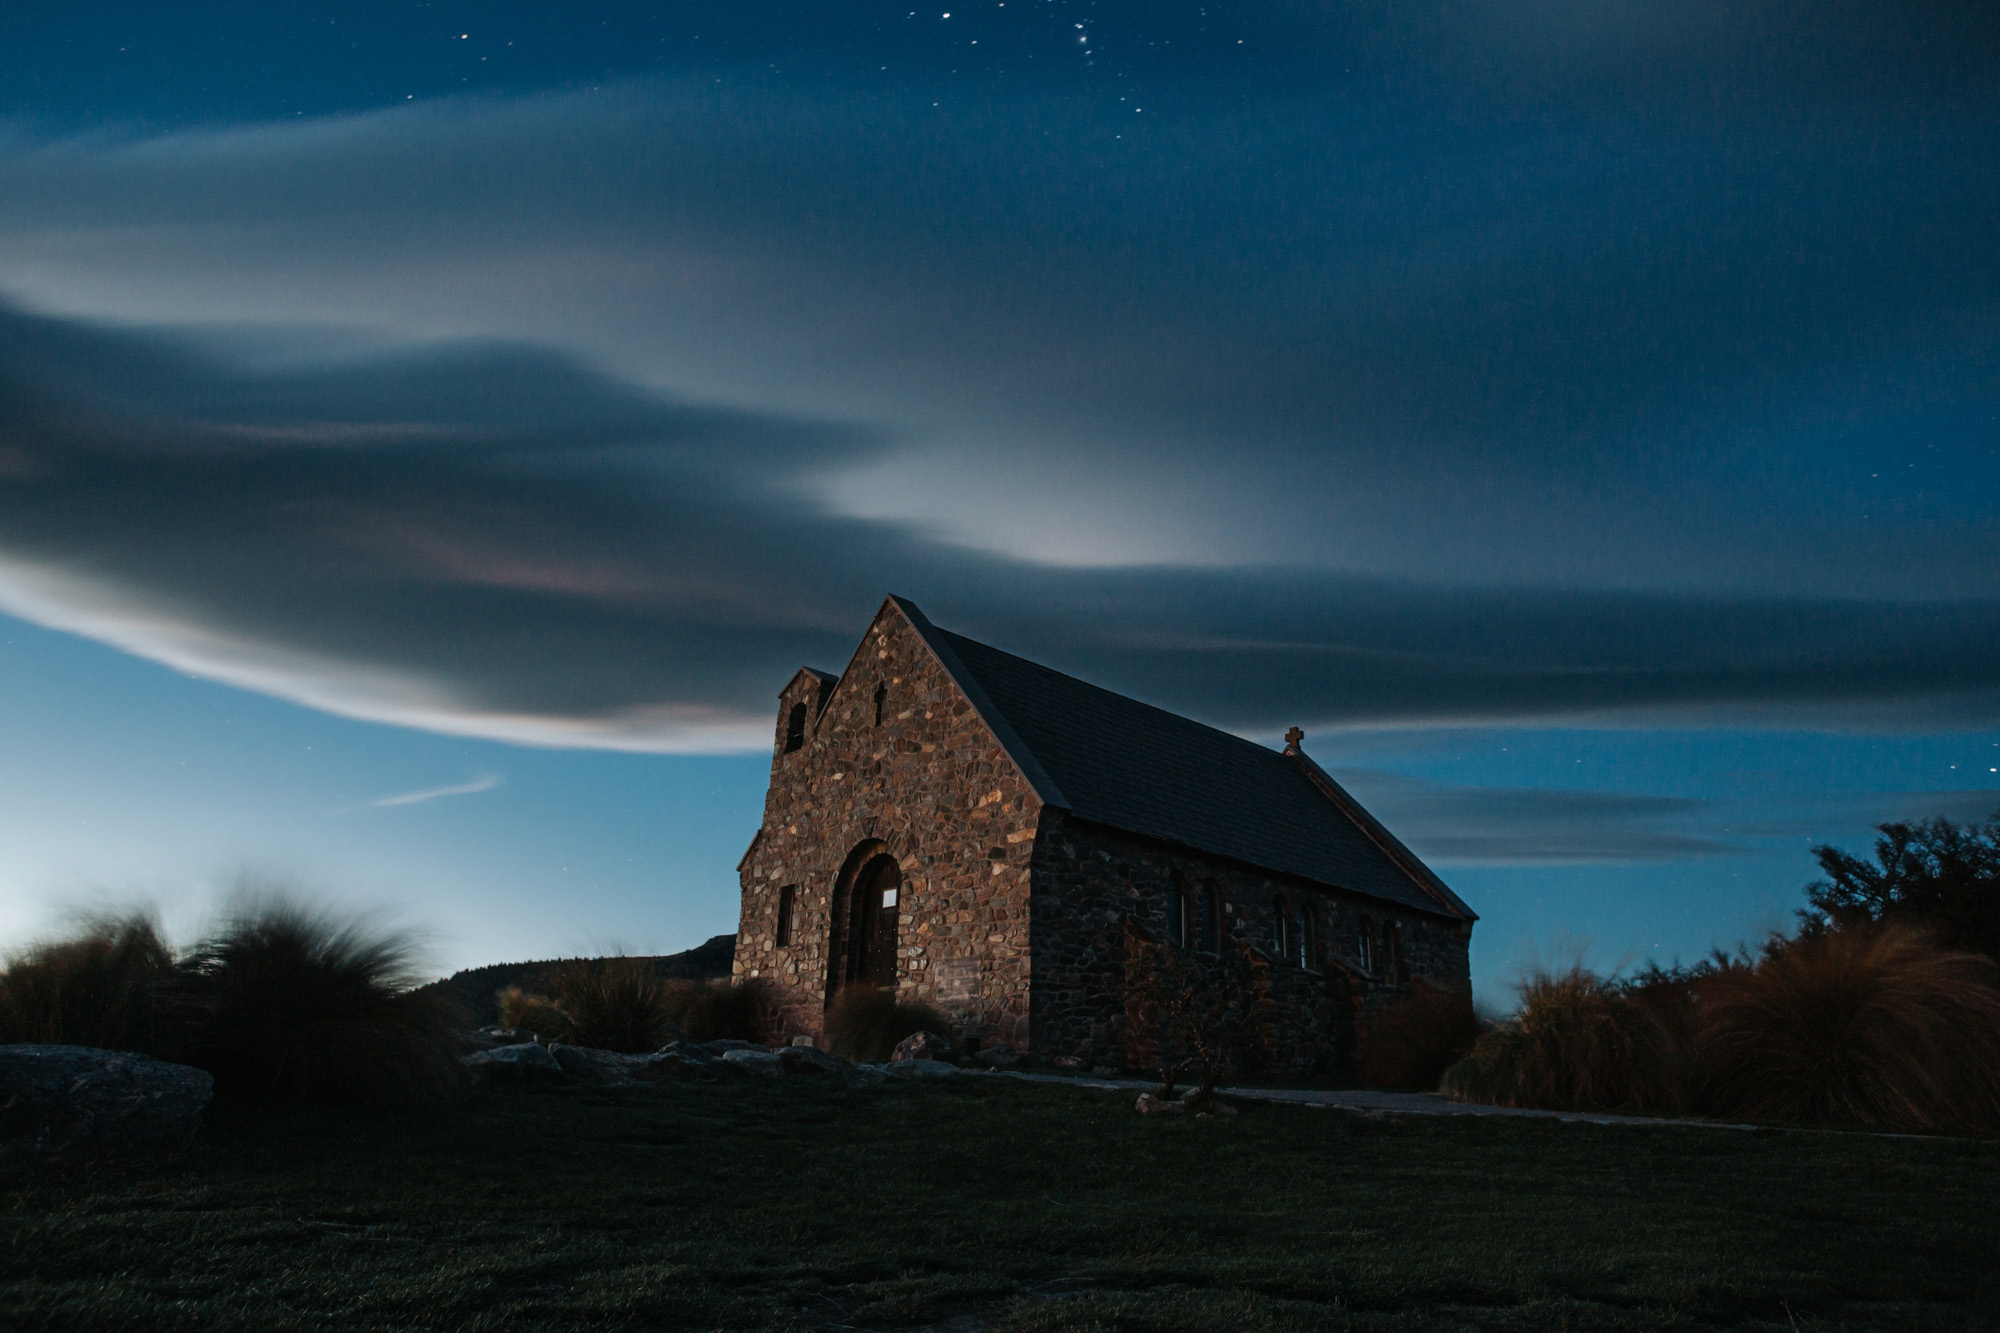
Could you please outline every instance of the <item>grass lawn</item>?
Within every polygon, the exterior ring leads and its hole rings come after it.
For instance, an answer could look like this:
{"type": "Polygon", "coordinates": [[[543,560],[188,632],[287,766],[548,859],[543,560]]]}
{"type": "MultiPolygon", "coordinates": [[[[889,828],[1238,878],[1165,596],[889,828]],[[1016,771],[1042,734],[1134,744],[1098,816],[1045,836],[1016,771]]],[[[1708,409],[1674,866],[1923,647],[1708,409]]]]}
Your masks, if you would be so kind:
{"type": "Polygon", "coordinates": [[[426,1329],[942,1328],[1010,1330],[1797,1329],[1964,1329],[2000,1327],[2000,1144],[1560,1123],[1506,1118],[1365,1118],[1335,1111],[1253,1104],[1234,1122],[1135,1116],[1127,1094],[963,1077],[930,1085],[846,1091],[800,1081],[609,1092],[496,1092],[429,1116],[327,1113],[214,1118],[189,1157],[159,1164],[103,1166],[1,1185],[0,1326],[9,1329],[426,1329]]]}

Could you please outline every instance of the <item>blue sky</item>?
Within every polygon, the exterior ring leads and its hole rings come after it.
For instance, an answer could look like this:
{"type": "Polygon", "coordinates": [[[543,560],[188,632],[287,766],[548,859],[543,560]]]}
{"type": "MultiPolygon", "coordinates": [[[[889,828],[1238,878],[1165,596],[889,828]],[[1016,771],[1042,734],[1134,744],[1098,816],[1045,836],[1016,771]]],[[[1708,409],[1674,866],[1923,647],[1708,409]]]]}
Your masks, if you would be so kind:
{"type": "Polygon", "coordinates": [[[1979,4],[1711,4],[1187,5],[998,0],[976,6],[378,4],[17,9],[0,23],[0,943],[23,941],[78,905],[149,897],[187,931],[239,875],[277,877],[429,927],[439,967],[578,950],[683,948],[733,925],[733,865],[758,818],[773,695],[799,662],[837,669],[884,592],[912,595],[938,623],[1266,741],[1300,723],[1309,745],[1482,912],[1474,968],[1489,994],[1536,954],[1592,942],[1598,962],[1699,953],[1785,923],[1822,840],[1860,844],[1875,821],[2000,807],[2000,167],[2000,36],[1979,4]]]}

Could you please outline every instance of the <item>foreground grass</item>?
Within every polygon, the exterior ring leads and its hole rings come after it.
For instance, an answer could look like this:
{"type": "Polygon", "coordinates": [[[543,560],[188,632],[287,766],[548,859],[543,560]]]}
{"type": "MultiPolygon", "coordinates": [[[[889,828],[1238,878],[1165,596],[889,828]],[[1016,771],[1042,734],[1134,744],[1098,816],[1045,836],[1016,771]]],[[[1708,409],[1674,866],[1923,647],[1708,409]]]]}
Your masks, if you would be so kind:
{"type": "Polygon", "coordinates": [[[1235,1122],[1134,1116],[1127,1095],[965,1077],[943,1085],[851,1091],[800,1084],[496,1094],[426,1117],[332,1112],[212,1122],[192,1155],[173,1163],[100,1167],[0,1186],[0,1325],[10,1329],[602,1329],[939,1327],[1053,1333],[1059,1330],[1974,1329],[1998,1324],[2000,1144],[1571,1124],[1496,1118],[1365,1118],[1321,1110],[1254,1104],[1235,1122]]]}

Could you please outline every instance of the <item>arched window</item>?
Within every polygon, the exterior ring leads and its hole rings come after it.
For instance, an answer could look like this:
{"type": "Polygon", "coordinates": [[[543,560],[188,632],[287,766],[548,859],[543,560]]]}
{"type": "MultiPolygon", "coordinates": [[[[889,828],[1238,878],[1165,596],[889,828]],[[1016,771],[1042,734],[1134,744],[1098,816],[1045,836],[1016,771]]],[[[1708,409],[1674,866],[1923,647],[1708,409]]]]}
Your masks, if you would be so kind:
{"type": "Polygon", "coordinates": [[[1201,886],[1197,911],[1197,925],[1199,929],[1198,948],[1205,952],[1219,953],[1227,937],[1226,924],[1226,908],[1221,891],[1214,880],[1204,880],[1201,886]]]}
{"type": "Polygon", "coordinates": [[[797,885],[786,885],[779,890],[774,939],[776,947],[789,947],[794,939],[797,885]]]}
{"type": "Polygon", "coordinates": [[[1315,902],[1309,897],[1301,900],[1298,910],[1298,923],[1296,932],[1298,955],[1296,961],[1300,967],[1317,971],[1320,965],[1320,953],[1317,910],[1315,902]]]}
{"type": "Polygon", "coordinates": [[[797,703],[789,711],[784,749],[785,753],[796,752],[804,746],[807,718],[807,709],[804,703],[797,703]]]}
{"type": "Polygon", "coordinates": [[[1191,906],[1190,896],[1185,882],[1176,874],[1170,884],[1167,900],[1166,926],[1168,938],[1175,946],[1186,947],[1190,944],[1191,906]]]}
{"type": "Polygon", "coordinates": [[[1359,918],[1356,956],[1358,965],[1363,972],[1373,975],[1376,965],[1376,952],[1374,935],[1375,923],[1371,917],[1364,915],[1359,918]]]}
{"type": "Polygon", "coordinates": [[[1283,961],[1293,961],[1293,948],[1294,926],[1289,903],[1280,895],[1273,900],[1272,929],[1272,939],[1273,957],[1283,961]]]}
{"type": "Polygon", "coordinates": [[[881,726],[884,720],[887,691],[887,683],[878,683],[874,693],[874,725],[881,726]]]}

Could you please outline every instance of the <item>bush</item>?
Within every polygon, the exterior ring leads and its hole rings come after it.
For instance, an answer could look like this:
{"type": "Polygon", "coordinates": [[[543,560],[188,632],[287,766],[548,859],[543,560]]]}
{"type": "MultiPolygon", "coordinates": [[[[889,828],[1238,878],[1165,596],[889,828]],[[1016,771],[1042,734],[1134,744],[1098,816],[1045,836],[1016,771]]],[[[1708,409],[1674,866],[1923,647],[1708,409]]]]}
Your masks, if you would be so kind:
{"type": "Polygon", "coordinates": [[[455,1054],[451,1025],[442,1004],[411,991],[409,940],[273,899],[247,906],[215,936],[192,949],[177,971],[174,986],[179,1003],[170,1056],[210,1071],[219,1095],[255,1102],[388,1103],[433,1100],[462,1085],[464,1074],[455,1054]]]}
{"type": "Polygon", "coordinates": [[[929,1031],[949,1039],[951,1027],[948,1017],[927,1004],[897,1001],[892,992],[864,985],[848,985],[841,990],[826,1013],[824,1031],[829,1051],[858,1062],[879,1062],[889,1059],[899,1041],[919,1031],[929,1031]]]}
{"type": "Polygon", "coordinates": [[[1446,1071],[1440,1090],[1460,1100],[1550,1109],[1670,1113],[1681,1109],[1680,1055],[1651,1007],[1626,994],[1621,988],[1576,966],[1562,973],[1536,972],[1522,986],[1522,1008],[1516,1016],[1479,1037],[1470,1054],[1446,1071]]]}
{"type": "Polygon", "coordinates": [[[1851,928],[1773,942],[1757,965],[1718,975],[1702,985],[1698,1097],[1703,1109],[1718,1115],[1785,1122],[1860,1125],[1909,1132],[2000,1133],[2000,999],[1992,963],[1981,956],[1939,948],[1933,937],[1910,927],[1851,928]]]}
{"type": "Polygon", "coordinates": [[[508,986],[495,994],[500,1026],[532,1031],[540,1040],[568,1040],[569,1021],[555,1000],[546,995],[526,990],[518,986],[508,986]]]}
{"type": "Polygon", "coordinates": [[[669,983],[655,975],[645,960],[615,957],[567,962],[549,971],[543,979],[553,993],[554,1016],[560,1020],[556,1032],[535,1026],[537,1033],[592,1048],[629,1053],[654,1052],[679,1033],[670,1002],[669,983]]]}
{"type": "Polygon", "coordinates": [[[708,982],[689,980],[665,982],[669,997],[668,1012],[689,1040],[701,1042],[727,1038],[763,1043],[776,1029],[777,1021],[773,1000],[767,989],[757,981],[708,982]]]}
{"type": "Polygon", "coordinates": [[[76,938],[34,946],[12,959],[0,975],[0,1043],[50,1043],[150,1052],[160,1043],[162,985],[172,973],[173,958],[149,917],[136,916],[93,922],[76,938]]]}
{"type": "Polygon", "coordinates": [[[1383,1087],[1435,1090],[1447,1069],[1472,1051],[1481,1031],[1469,991],[1450,990],[1420,981],[1378,1016],[1367,1035],[1357,1072],[1363,1083],[1383,1087]]]}

